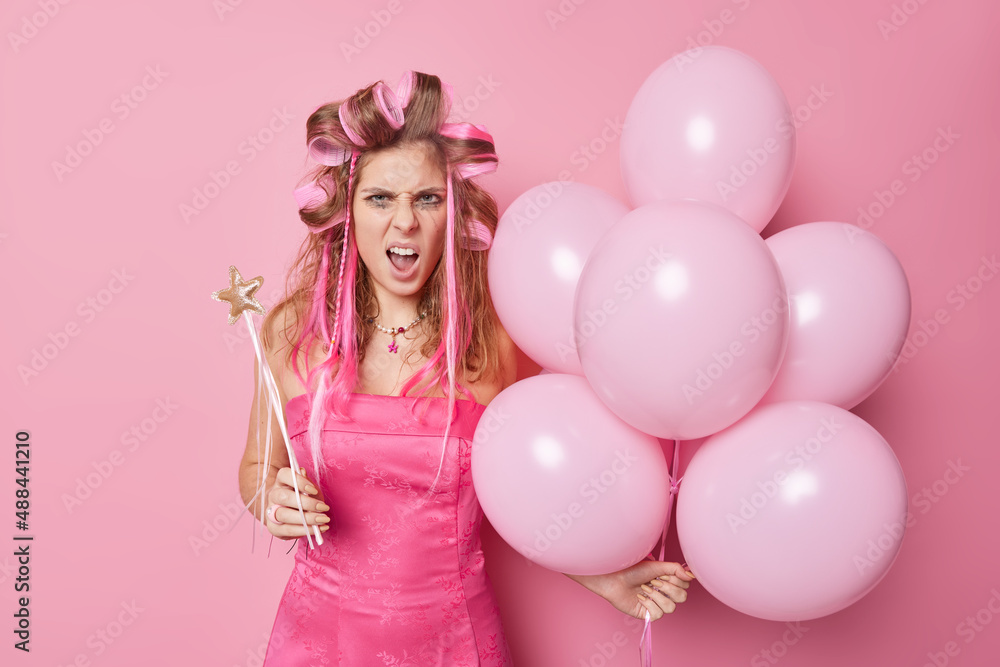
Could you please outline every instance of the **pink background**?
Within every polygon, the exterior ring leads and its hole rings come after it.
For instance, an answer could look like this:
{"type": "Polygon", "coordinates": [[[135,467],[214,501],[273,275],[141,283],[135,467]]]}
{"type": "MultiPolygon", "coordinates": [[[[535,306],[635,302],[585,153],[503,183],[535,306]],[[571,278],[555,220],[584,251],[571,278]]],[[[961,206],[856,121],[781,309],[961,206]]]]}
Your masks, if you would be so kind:
{"type": "MultiPolygon", "coordinates": [[[[653,627],[657,665],[923,665],[936,653],[938,664],[992,665],[1000,653],[1000,593],[1000,534],[996,518],[998,281],[986,281],[969,299],[956,293],[997,250],[998,13],[993,2],[718,0],[711,2],[439,2],[269,3],[232,0],[231,12],[216,13],[220,3],[11,1],[2,3],[3,61],[0,269],[6,295],[0,365],[4,375],[2,509],[0,663],[48,665],[255,665],[293,560],[277,539],[269,559],[261,538],[251,555],[252,520],[244,513],[232,531],[214,535],[208,526],[233,527],[226,511],[237,502],[236,468],[245,443],[254,354],[243,323],[227,326],[225,306],[211,299],[234,263],[246,277],[264,275],[263,302],[270,307],[304,233],[290,193],[305,170],[304,123],[311,110],[383,77],[392,86],[406,68],[435,73],[452,84],[469,121],[486,124],[495,136],[502,167],[484,180],[503,209],[520,193],[565,171],[624,199],[616,140],[588,159],[579,151],[624,114],[643,79],[667,58],[700,40],[742,50],[766,66],[803,117],[794,181],[765,235],[816,219],[858,223],[858,214],[900,178],[906,189],[869,227],[898,255],[909,277],[914,305],[908,360],[856,411],[890,441],[906,473],[914,519],[894,568],[872,593],[847,610],[789,628],[732,611],[694,584],[688,602],[653,627]],[[31,655],[13,650],[13,438],[19,428],[32,432],[31,655]],[[932,145],[939,128],[950,128],[959,138],[914,182],[906,162],[932,145]],[[187,223],[179,211],[231,161],[240,171],[187,223]],[[97,469],[110,470],[87,498],[68,509],[64,500],[97,469]],[[61,179],[52,168],[75,145],[97,144],[61,179]],[[45,369],[24,381],[17,370],[54,339],[45,369]],[[374,37],[349,58],[341,50],[367,26],[374,37]],[[244,142],[257,134],[268,143],[252,154],[244,142]],[[952,461],[968,468],[960,478],[945,476],[952,461]],[[947,322],[917,334],[941,310],[947,322]],[[882,35],[895,10],[899,29],[882,35]],[[155,409],[169,399],[170,415],[155,409]],[[135,427],[144,439],[124,438],[135,427]]],[[[486,527],[483,538],[515,660],[519,666],[636,665],[640,626],[576,583],[524,560],[486,527]]],[[[673,536],[667,558],[684,560],[673,536]]],[[[539,370],[524,359],[521,378],[539,370]]]]}

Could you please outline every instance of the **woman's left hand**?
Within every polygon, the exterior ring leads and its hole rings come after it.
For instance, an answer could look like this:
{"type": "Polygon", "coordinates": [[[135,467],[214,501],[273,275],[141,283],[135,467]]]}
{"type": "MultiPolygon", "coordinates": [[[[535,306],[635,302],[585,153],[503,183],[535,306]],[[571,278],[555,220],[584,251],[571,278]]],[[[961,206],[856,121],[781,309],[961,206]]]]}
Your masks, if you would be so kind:
{"type": "Polygon", "coordinates": [[[636,618],[645,619],[645,614],[648,609],[651,620],[657,620],[667,613],[673,612],[678,604],[686,600],[689,583],[696,577],[678,563],[648,560],[643,560],[628,568],[616,572],[586,578],[591,580],[586,585],[611,603],[616,609],[636,618]]]}

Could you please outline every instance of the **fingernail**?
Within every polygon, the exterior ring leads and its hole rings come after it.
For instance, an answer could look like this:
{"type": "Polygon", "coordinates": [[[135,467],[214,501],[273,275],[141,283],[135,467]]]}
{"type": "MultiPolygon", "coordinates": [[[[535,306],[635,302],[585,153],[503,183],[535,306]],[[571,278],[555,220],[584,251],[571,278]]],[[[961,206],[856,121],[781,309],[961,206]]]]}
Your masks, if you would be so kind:
{"type": "Polygon", "coordinates": [[[317,521],[321,523],[326,523],[330,521],[329,517],[325,515],[323,515],[319,517],[318,516],[317,521]]]}
{"type": "Polygon", "coordinates": [[[331,508],[323,502],[319,502],[317,506],[317,510],[324,512],[329,510],[331,508]]]}
{"type": "Polygon", "coordinates": [[[331,526],[327,525],[321,525],[320,528],[321,531],[326,531],[331,526]]]}
{"type": "Polygon", "coordinates": [[[648,593],[648,592],[652,592],[652,589],[648,586],[644,584],[640,586],[642,587],[641,588],[648,593]]]}
{"type": "Polygon", "coordinates": [[[311,485],[307,484],[306,487],[306,492],[311,495],[315,494],[317,493],[317,489],[311,485]]]}

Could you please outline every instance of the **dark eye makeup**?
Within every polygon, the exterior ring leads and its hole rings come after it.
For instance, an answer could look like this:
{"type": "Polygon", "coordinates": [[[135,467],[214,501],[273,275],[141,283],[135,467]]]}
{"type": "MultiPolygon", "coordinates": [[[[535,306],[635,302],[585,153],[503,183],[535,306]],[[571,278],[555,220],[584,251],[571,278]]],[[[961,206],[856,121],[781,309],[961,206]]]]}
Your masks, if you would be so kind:
{"type": "MultiPolygon", "coordinates": [[[[443,201],[442,197],[435,193],[425,193],[419,197],[416,201],[423,208],[433,208],[442,203],[443,201]]],[[[392,197],[386,194],[376,193],[365,198],[365,201],[378,208],[387,208],[388,202],[392,197]]]]}

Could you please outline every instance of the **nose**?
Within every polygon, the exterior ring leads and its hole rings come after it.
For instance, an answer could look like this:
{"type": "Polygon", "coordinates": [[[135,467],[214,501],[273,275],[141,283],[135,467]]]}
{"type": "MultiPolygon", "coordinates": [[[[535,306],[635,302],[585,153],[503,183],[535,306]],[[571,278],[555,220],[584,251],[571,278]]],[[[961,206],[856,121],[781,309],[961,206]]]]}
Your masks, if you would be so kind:
{"type": "Polygon", "coordinates": [[[411,232],[417,227],[418,223],[412,207],[412,198],[402,194],[399,198],[398,204],[395,208],[393,218],[393,226],[404,232],[411,232]]]}

